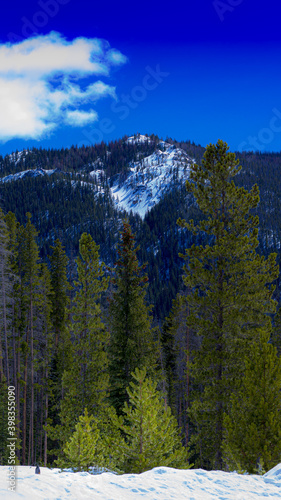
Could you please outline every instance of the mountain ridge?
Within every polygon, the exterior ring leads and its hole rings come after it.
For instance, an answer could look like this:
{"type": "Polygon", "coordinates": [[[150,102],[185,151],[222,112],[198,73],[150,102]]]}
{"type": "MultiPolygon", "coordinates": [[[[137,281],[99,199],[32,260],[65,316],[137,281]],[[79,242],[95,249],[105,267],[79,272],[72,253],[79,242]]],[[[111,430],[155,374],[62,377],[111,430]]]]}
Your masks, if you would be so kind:
{"type": "MultiPolygon", "coordinates": [[[[199,163],[205,149],[188,141],[180,142],[170,139],[163,140],[154,135],[144,136],[139,134],[117,140],[108,144],[103,143],[88,147],[72,147],[66,150],[30,150],[23,153],[19,152],[0,158],[0,178],[11,176],[9,182],[0,182],[0,202],[4,212],[13,211],[21,225],[26,223],[26,212],[32,213],[32,221],[39,233],[38,240],[42,261],[47,258],[56,238],[61,240],[71,261],[77,256],[80,237],[83,231],[89,233],[100,247],[101,258],[108,266],[116,263],[116,247],[123,218],[128,218],[139,246],[138,256],[140,263],[146,263],[149,280],[148,299],[154,306],[155,317],[163,319],[170,309],[172,301],[183,284],[181,279],[183,260],[178,256],[194,243],[203,244],[199,237],[196,241],[190,232],[180,230],[176,222],[179,217],[197,223],[200,216],[192,195],[186,192],[184,180],[188,178],[191,161],[199,163]]],[[[281,233],[281,153],[246,153],[236,154],[243,168],[234,180],[236,184],[250,190],[255,182],[260,187],[260,203],[255,212],[260,218],[258,251],[265,255],[277,250],[279,260],[281,233]]],[[[279,302],[281,298],[281,282],[276,289],[275,296],[279,302]]]]}

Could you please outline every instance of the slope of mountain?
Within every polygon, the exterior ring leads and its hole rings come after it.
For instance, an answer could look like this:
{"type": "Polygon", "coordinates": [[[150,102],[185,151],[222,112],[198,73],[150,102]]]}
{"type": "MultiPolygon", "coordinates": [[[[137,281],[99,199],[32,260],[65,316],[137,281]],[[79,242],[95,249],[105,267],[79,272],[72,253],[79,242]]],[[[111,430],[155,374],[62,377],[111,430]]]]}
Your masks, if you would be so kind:
{"type": "MultiPolygon", "coordinates": [[[[186,231],[180,231],[176,223],[178,217],[197,220],[198,214],[194,200],[186,193],[184,182],[188,177],[190,166],[194,159],[199,162],[204,150],[201,146],[185,142],[179,143],[170,139],[161,140],[156,136],[146,136],[137,134],[107,144],[103,143],[88,147],[53,150],[35,149],[17,152],[0,159],[0,202],[4,212],[13,211],[21,224],[26,222],[26,212],[31,212],[33,223],[39,231],[39,241],[42,259],[46,258],[55,239],[60,238],[70,258],[74,259],[77,253],[79,239],[83,231],[89,232],[100,247],[101,258],[109,265],[113,265],[116,259],[116,245],[123,217],[127,216],[140,246],[139,259],[141,263],[146,262],[150,285],[148,291],[149,299],[154,305],[155,317],[163,319],[169,311],[172,301],[181,285],[181,267],[184,261],[177,255],[194,242],[193,235],[186,231]]],[[[271,251],[279,251],[281,238],[281,205],[280,186],[281,154],[242,153],[237,155],[243,168],[234,181],[249,190],[255,182],[259,185],[261,201],[256,212],[260,217],[259,250],[266,255],[271,251]]],[[[279,299],[279,286],[275,295],[279,299]]]]}
{"type": "Polygon", "coordinates": [[[39,168],[37,169],[31,169],[23,171],[17,172],[19,173],[12,174],[5,176],[0,179],[1,182],[10,182],[29,177],[34,177],[47,175],[51,175],[58,171],[55,169],[46,170],[44,169],[39,168]]]}
{"type": "MultiPolygon", "coordinates": [[[[102,161],[98,159],[95,163],[97,169],[90,172],[90,176],[94,178],[101,191],[103,190],[102,186],[106,178],[110,188],[110,192],[117,208],[122,209],[129,213],[137,214],[143,219],[146,213],[159,202],[163,195],[175,188],[187,178],[190,165],[193,161],[183,150],[163,141],[159,141],[156,150],[151,154],[134,162],[130,162],[129,169],[125,178],[122,174],[117,175],[111,178],[107,178],[102,161]]],[[[149,139],[144,136],[139,136],[135,139],[133,136],[127,139],[128,143],[139,143],[149,139]]]]}

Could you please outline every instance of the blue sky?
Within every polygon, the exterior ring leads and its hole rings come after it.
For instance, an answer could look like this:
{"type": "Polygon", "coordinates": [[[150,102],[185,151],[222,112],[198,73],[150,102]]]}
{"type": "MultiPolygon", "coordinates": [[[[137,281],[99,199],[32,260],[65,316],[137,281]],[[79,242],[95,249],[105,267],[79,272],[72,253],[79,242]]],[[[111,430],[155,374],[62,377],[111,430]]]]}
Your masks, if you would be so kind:
{"type": "Polygon", "coordinates": [[[166,3],[149,1],[97,2],[82,0],[30,0],[26,2],[12,0],[1,7],[0,46],[0,151],[2,155],[29,147],[65,147],[112,140],[138,132],[191,141],[203,145],[223,139],[230,145],[231,150],[281,151],[281,67],[280,63],[281,33],[278,1],[256,2],[252,0],[202,0],[197,2],[179,1],[166,3]]]}

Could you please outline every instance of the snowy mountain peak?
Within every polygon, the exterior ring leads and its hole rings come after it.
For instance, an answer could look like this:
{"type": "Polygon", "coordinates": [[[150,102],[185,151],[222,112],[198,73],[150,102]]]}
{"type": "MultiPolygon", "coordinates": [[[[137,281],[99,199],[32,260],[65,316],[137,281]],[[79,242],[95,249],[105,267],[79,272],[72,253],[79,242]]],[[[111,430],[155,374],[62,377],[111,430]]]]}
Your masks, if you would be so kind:
{"type": "Polygon", "coordinates": [[[126,142],[129,144],[138,144],[147,142],[150,143],[151,141],[151,139],[147,136],[140,134],[136,134],[136,135],[129,137],[126,142]]]}
{"type": "Polygon", "coordinates": [[[127,211],[139,214],[142,218],[160,199],[167,192],[184,181],[188,177],[190,166],[193,162],[184,151],[163,141],[158,144],[158,149],[150,155],[138,161],[131,164],[129,173],[126,179],[121,182],[118,177],[111,188],[111,193],[118,207],[127,211]]]}
{"type": "MultiPolygon", "coordinates": [[[[73,172],[65,170],[61,171],[59,168],[49,169],[41,168],[42,160],[39,167],[15,172],[15,166],[20,160],[24,160],[29,151],[16,152],[9,156],[13,173],[0,178],[0,183],[5,183],[33,177],[48,176],[59,171],[65,181],[71,175],[73,187],[88,186],[98,195],[106,195],[110,194],[118,209],[137,214],[143,219],[147,212],[153,208],[167,192],[182,185],[185,179],[189,177],[190,165],[194,162],[182,149],[162,140],[155,145],[155,140],[148,136],[138,134],[128,138],[126,142],[130,144],[137,144],[141,147],[133,154],[134,160],[112,177],[108,176],[107,159],[112,152],[105,150],[105,155],[97,158],[73,172]]],[[[47,162],[48,165],[58,166],[56,162],[47,162]]],[[[23,168],[22,164],[17,168],[23,168]]]]}

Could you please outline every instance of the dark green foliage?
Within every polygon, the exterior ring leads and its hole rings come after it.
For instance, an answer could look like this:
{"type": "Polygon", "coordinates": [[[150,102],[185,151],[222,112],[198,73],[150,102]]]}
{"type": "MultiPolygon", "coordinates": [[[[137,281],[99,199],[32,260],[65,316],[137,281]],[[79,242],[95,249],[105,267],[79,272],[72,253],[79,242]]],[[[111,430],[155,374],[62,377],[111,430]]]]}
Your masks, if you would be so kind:
{"type": "Polygon", "coordinates": [[[231,396],[229,414],[224,416],[224,460],[227,467],[231,470],[242,470],[252,473],[257,472],[259,467],[263,468],[265,472],[280,463],[281,456],[281,359],[277,357],[276,348],[269,343],[270,333],[261,329],[258,333],[257,341],[253,344],[249,358],[245,362],[245,373],[238,391],[231,396]]]}
{"type": "Polygon", "coordinates": [[[26,349],[24,359],[24,377],[23,408],[23,441],[22,447],[23,463],[27,460],[33,464],[35,458],[34,453],[34,425],[35,414],[34,409],[36,384],[35,363],[35,358],[37,357],[36,340],[36,328],[35,323],[38,311],[39,303],[39,287],[40,283],[39,274],[39,250],[36,239],[38,234],[34,226],[31,222],[31,214],[27,212],[27,219],[26,226],[21,228],[20,236],[21,240],[21,255],[22,263],[21,282],[25,304],[25,310],[26,314],[25,321],[25,332],[24,339],[26,343],[26,349]],[[28,423],[28,416],[30,420],[28,450],[28,456],[27,451],[26,432],[28,423]],[[28,398],[30,402],[30,414],[28,415],[28,398]],[[28,385],[30,389],[30,399],[27,393],[28,385]]]}
{"type": "Polygon", "coordinates": [[[139,366],[148,368],[149,373],[153,373],[156,367],[157,359],[157,346],[151,324],[150,310],[145,301],[145,297],[147,285],[147,277],[143,272],[144,266],[139,266],[136,254],[138,250],[135,246],[134,238],[129,223],[125,219],[118,249],[119,258],[115,268],[115,275],[112,281],[114,288],[110,300],[109,315],[110,335],[110,374],[111,388],[110,392],[112,401],[117,410],[121,408],[127,398],[126,389],[131,379],[131,372],[139,366]]]}
{"type": "Polygon", "coordinates": [[[67,307],[69,303],[69,294],[70,286],[67,277],[67,270],[68,260],[61,242],[58,238],[53,246],[51,246],[52,253],[49,257],[51,265],[51,281],[53,293],[52,298],[52,319],[53,329],[55,336],[55,345],[57,349],[63,341],[65,333],[67,316],[67,307]]]}
{"type": "Polygon", "coordinates": [[[61,404],[60,425],[48,430],[53,440],[56,436],[64,445],[70,436],[79,417],[83,412],[86,405],[91,415],[97,416],[101,414],[103,408],[106,404],[109,378],[107,373],[108,361],[106,349],[109,337],[101,318],[100,297],[107,288],[109,279],[104,276],[103,263],[99,263],[99,248],[89,234],[83,233],[79,243],[80,255],[77,259],[78,275],[78,280],[75,284],[77,290],[73,302],[71,311],[72,315],[71,331],[73,340],[70,350],[70,362],[63,375],[63,386],[64,392],[61,404]]]}
{"type": "MultiPolygon", "coordinates": [[[[107,450],[104,454],[106,467],[121,468],[125,447],[115,422],[117,417],[106,398],[107,355],[111,356],[112,401],[120,412],[124,400],[129,398],[125,389],[131,379],[130,370],[146,365],[162,390],[162,396],[178,420],[184,444],[191,438],[195,458],[199,466],[212,467],[221,464],[221,442],[222,414],[229,411],[229,394],[236,395],[241,386],[241,374],[252,349],[262,348],[256,343],[260,326],[265,327],[274,311],[270,287],[276,271],[273,255],[267,260],[255,254],[268,256],[270,251],[280,249],[280,192],[279,183],[281,154],[238,153],[242,168],[232,167],[236,185],[245,188],[239,191],[233,185],[225,191],[232,203],[221,235],[221,205],[216,215],[216,199],[211,195],[223,179],[215,184],[202,183],[200,193],[204,216],[194,200],[193,193],[178,185],[142,218],[131,213],[128,218],[139,247],[132,282],[136,287],[130,298],[137,306],[127,317],[136,332],[127,343],[118,343],[122,322],[122,302],[116,299],[117,342],[107,351],[108,334],[100,326],[102,316],[108,317],[108,305],[101,295],[96,301],[92,326],[99,332],[89,348],[77,301],[83,287],[77,275],[77,266],[74,260],[78,254],[80,236],[85,231],[99,246],[100,257],[110,266],[116,261],[118,236],[124,214],[116,209],[108,194],[110,183],[118,173],[121,182],[127,175],[132,161],[140,160],[154,151],[159,139],[151,135],[151,141],[143,144],[127,144],[126,137],[119,141],[87,147],[56,150],[33,149],[22,155],[0,158],[0,177],[31,168],[57,169],[54,174],[4,183],[0,182],[0,196],[4,212],[11,210],[5,217],[8,232],[3,241],[8,257],[1,260],[6,266],[4,287],[7,300],[7,328],[3,327],[4,304],[1,300],[0,313],[1,318],[2,378],[9,376],[16,387],[16,402],[19,424],[18,443],[25,439],[25,449],[18,451],[20,461],[30,463],[32,456],[41,463],[52,462],[58,456],[49,449],[67,443],[86,405],[95,420],[107,450]],[[183,261],[179,256],[187,247],[191,253],[187,260],[187,301],[178,296],[172,307],[172,301],[180,290],[183,261]],[[144,298],[153,306],[154,324],[160,324],[170,314],[163,327],[164,351],[158,347],[159,332],[153,333],[151,317],[144,298]],[[94,168],[102,168],[105,173],[102,181],[103,197],[97,192],[95,179],[88,175],[94,168]],[[100,336],[104,339],[101,358],[92,363],[100,336]],[[175,222],[179,216],[190,223],[189,230],[177,227],[175,222]],[[218,308],[223,307],[223,330],[218,328],[218,308]],[[155,374],[158,358],[161,369],[161,385],[155,374]],[[103,396],[95,403],[91,396],[100,389],[103,396]],[[207,226],[193,233],[191,229],[199,227],[203,217],[207,226]],[[95,365],[102,379],[91,378],[95,365]],[[145,283],[142,268],[144,261],[149,280],[145,283]],[[258,204],[258,189],[251,187],[257,181],[262,196],[258,204]],[[220,275],[224,277],[221,291],[217,279],[220,275]],[[26,222],[26,212],[32,213],[32,221],[26,222]],[[51,270],[51,278],[45,264],[46,259],[51,270]],[[70,312],[70,298],[76,311],[70,312]],[[68,280],[73,286],[73,292],[69,291],[68,280]],[[122,367],[130,374],[127,380],[122,367]],[[208,225],[208,218],[211,213],[212,224],[208,225]],[[69,258],[68,268],[64,247],[69,258]],[[60,414],[62,398],[65,402],[60,414]],[[52,429],[48,435],[43,429],[52,429]]],[[[199,163],[205,150],[188,141],[179,143],[167,138],[169,143],[182,148],[199,163]]],[[[278,314],[274,319],[274,328],[271,340],[280,353],[280,319],[278,314]]],[[[116,268],[116,283],[109,292],[110,299],[116,298],[119,276],[116,268]]],[[[280,299],[280,286],[278,280],[274,297],[280,299]]],[[[272,436],[270,448],[276,447],[272,436]]],[[[207,147],[208,159],[213,155],[207,147]]],[[[6,431],[1,426],[3,440],[6,431]]],[[[3,278],[1,283],[3,299],[3,278]]]]}
{"type": "Polygon", "coordinates": [[[274,325],[272,335],[272,342],[275,347],[276,347],[278,356],[280,357],[281,355],[281,308],[279,308],[274,318],[274,325]]]}
{"type": "MultiPolygon", "coordinates": [[[[79,148],[75,145],[68,149],[48,150],[33,148],[21,156],[5,156],[0,163],[0,177],[31,168],[57,169],[53,175],[26,178],[13,182],[0,183],[0,196],[4,212],[13,211],[20,223],[24,225],[26,212],[31,212],[33,223],[39,232],[40,257],[46,258],[56,238],[60,238],[66,249],[68,257],[78,256],[79,238],[83,231],[89,233],[100,247],[101,258],[111,266],[116,260],[115,247],[120,226],[120,219],[125,215],[115,209],[107,194],[96,197],[93,191],[95,180],[85,176],[95,168],[103,168],[106,177],[111,177],[121,173],[121,178],[126,177],[131,162],[152,153],[160,139],[152,135],[149,142],[133,144],[127,144],[126,137],[117,141],[79,148]]],[[[193,243],[200,244],[200,235],[195,239],[191,233],[179,231],[174,225],[178,217],[198,220],[198,209],[183,188],[178,187],[168,194],[148,213],[143,221],[137,216],[130,215],[130,223],[136,236],[137,244],[141,243],[140,262],[148,262],[147,271],[150,285],[147,293],[148,301],[154,305],[153,315],[162,322],[169,313],[172,303],[181,286],[181,264],[178,254],[193,243]]],[[[237,153],[242,169],[236,177],[236,184],[249,190],[255,182],[260,186],[261,201],[254,211],[259,217],[259,237],[260,247],[256,250],[265,255],[278,249],[281,239],[279,178],[281,157],[280,153],[245,153],[237,153]]],[[[178,141],[167,137],[167,142],[181,148],[199,163],[204,153],[204,148],[189,141],[178,141]]],[[[279,299],[279,282],[274,296],[279,299]]],[[[106,192],[106,179],[103,186],[106,192]]]]}
{"type": "Polygon", "coordinates": [[[0,383],[6,381],[9,386],[10,382],[10,372],[8,352],[8,337],[10,333],[11,320],[10,315],[10,308],[12,300],[12,287],[10,279],[11,270],[10,265],[10,253],[8,249],[8,230],[2,209],[0,207],[0,383]],[[3,357],[3,353],[5,353],[5,357],[3,357]]]}
{"type": "Polygon", "coordinates": [[[69,293],[71,288],[68,281],[67,272],[68,259],[60,240],[55,240],[55,246],[51,246],[52,254],[49,256],[50,264],[52,295],[51,294],[52,310],[51,318],[52,324],[52,329],[54,337],[54,343],[52,351],[52,357],[50,366],[49,381],[49,386],[51,391],[50,396],[50,412],[49,416],[54,423],[58,423],[58,414],[60,406],[60,401],[63,394],[62,383],[62,378],[64,371],[70,366],[71,342],[69,327],[69,302],[70,304],[69,293]]]}
{"type": "Polygon", "coordinates": [[[167,380],[167,387],[168,403],[173,413],[177,418],[179,426],[181,430],[185,445],[188,445],[191,433],[193,431],[192,426],[188,417],[188,411],[191,399],[191,392],[193,388],[190,373],[190,369],[192,358],[192,353],[198,349],[199,341],[193,329],[186,323],[189,315],[189,305],[186,299],[186,294],[182,293],[177,295],[170,312],[163,325],[162,332],[162,342],[164,354],[164,363],[167,380]]]}
{"type": "Polygon", "coordinates": [[[251,209],[257,206],[259,199],[258,189],[256,185],[249,192],[242,188],[237,187],[232,179],[241,170],[234,154],[228,152],[227,144],[219,140],[215,146],[211,144],[207,147],[201,166],[194,164],[190,172],[190,181],[186,182],[187,190],[193,193],[202,214],[202,219],[197,226],[191,221],[179,220],[180,226],[196,234],[202,233],[208,236],[209,243],[187,249],[185,255],[184,282],[190,292],[187,297],[190,313],[186,323],[199,335],[201,343],[200,348],[193,353],[192,373],[197,387],[190,413],[193,422],[199,432],[192,438],[201,466],[212,468],[222,468],[223,413],[226,411],[229,399],[243,373],[245,359],[250,352],[257,335],[257,328],[270,324],[269,313],[275,313],[276,303],[271,299],[274,288],[267,286],[278,277],[278,268],[275,263],[276,255],[272,254],[266,259],[256,253],[258,242],[258,217],[251,214],[251,209]]]}

